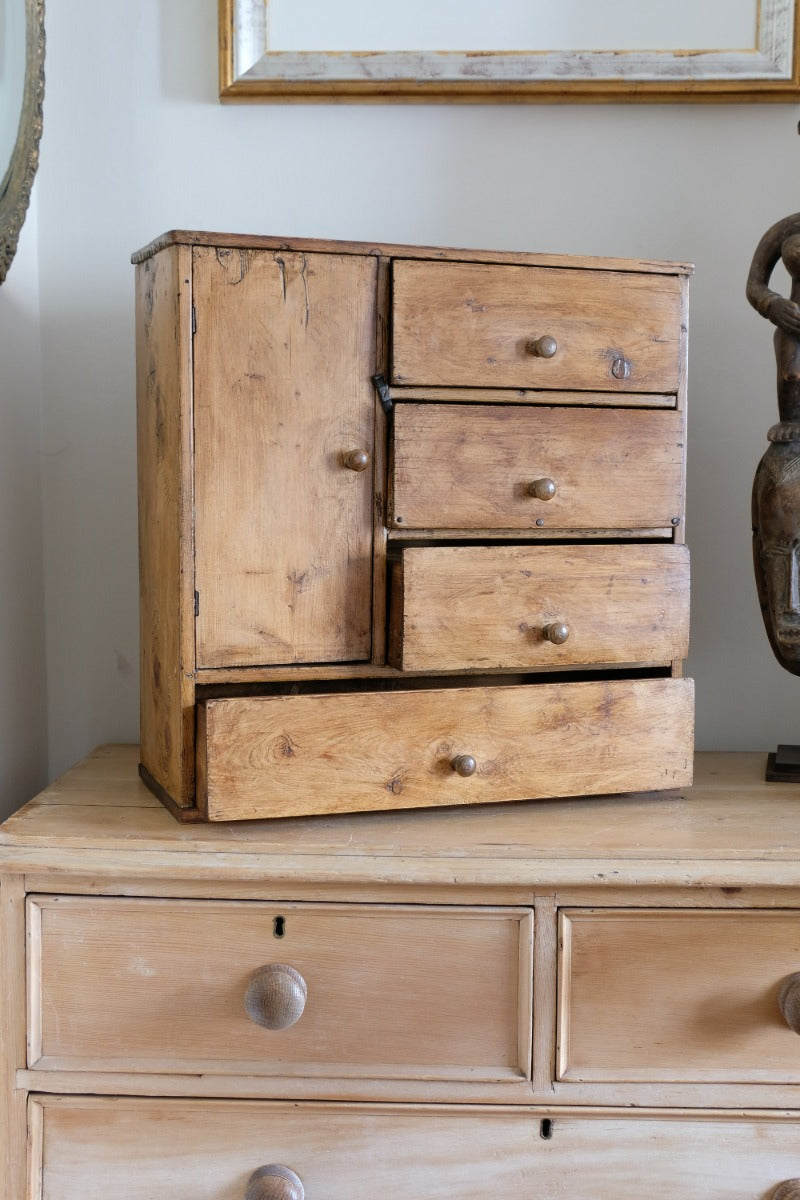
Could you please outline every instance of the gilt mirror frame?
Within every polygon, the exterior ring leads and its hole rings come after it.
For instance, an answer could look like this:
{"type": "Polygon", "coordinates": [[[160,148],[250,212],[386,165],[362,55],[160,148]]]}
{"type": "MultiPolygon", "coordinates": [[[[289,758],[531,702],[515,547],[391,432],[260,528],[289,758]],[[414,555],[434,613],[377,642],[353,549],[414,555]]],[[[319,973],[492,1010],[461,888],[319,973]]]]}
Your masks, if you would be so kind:
{"type": "MultiPolygon", "coordinates": [[[[20,232],[28,208],[33,182],[38,165],[43,114],[45,33],[44,28],[44,0],[25,0],[25,71],[19,124],[16,138],[5,173],[0,181],[0,283],[5,279],[17,248],[20,232]]],[[[0,162],[0,171],[5,167],[0,162]]]]}
{"type": "MultiPolygon", "coordinates": [[[[219,0],[220,98],[225,101],[346,100],[492,102],[567,101],[717,101],[790,100],[800,94],[800,71],[798,49],[798,0],[755,0],[753,45],[744,49],[605,50],[532,50],[460,52],[446,48],[428,51],[277,50],[269,48],[269,0],[219,0]]],[[[330,5],[344,5],[347,0],[327,0],[330,5]]]]}

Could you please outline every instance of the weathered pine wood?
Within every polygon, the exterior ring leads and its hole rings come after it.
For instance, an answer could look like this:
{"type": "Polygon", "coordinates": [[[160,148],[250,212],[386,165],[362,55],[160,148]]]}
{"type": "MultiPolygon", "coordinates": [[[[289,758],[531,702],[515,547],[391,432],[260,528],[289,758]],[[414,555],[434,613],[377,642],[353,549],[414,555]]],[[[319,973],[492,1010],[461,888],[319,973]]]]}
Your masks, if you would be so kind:
{"type": "Polygon", "coordinates": [[[391,383],[410,385],[539,388],[633,392],[676,391],[679,382],[681,293],[679,277],[659,279],[625,272],[587,273],[578,270],[455,263],[396,261],[393,270],[393,331],[391,383]],[[532,352],[532,343],[544,338],[556,340],[539,353],[532,352]]]}
{"type": "Polygon", "coordinates": [[[800,919],[797,912],[764,911],[708,912],[658,910],[567,910],[561,913],[559,1052],[558,1077],[565,1080],[597,1080],[786,1083],[800,1079],[800,1040],[781,1018],[777,997],[785,979],[800,968],[800,919]]]}
{"type": "Polygon", "coordinates": [[[406,403],[395,408],[389,522],[397,529],[523,529],[533,526],[555,533],[562,529],[672,529],[683,521],[685,444],[682,413],[673,411],[530,408],[483,405],[440,405],[406,403]],[[556,490],[549,500],[530,495],[530,485],[543,478],[553,481],[556,490]]]}
{"type": "Polygon", "coordinates": [[[167,247],[175,245],[220,247],[233,249],[281,251],[290,250],[307,253],[326,253],[364,255],[378,257],[468,261],[484,263],[500,263],[579,268],[602,271],[620,270],[653,274],[693,274],[694,268],[692,264],[656,260],[489,250],[415,246],[400,244],[286,237],[200,231],[170,230],[155,238],[131,256],[133,264],[139,264],[167,247]]]}
{"type": "Polygon", "coordinates": [[[634,790],[657,779],[666,787],[686,785],[692,778],[693,687],[690,681],[653,679],[403,691],[209,700],[198,705],[199,719],[205,723],[206,796],[199,799],[209,821],[316,813],[480,803],[634,790]],[[462,778],[452,765],[458,755],[473,755],[478,767],[470,778],[462,778]]]}
{"type": "Polygon", "coordinates": [[[310,905],[43,896],[30,901],[39,934],[30,948],[33,1023],[40,1031],[31,1065],[35,1070],[96,1070],[257,1075],[513,1082],[530,1078],[532,939],[530,911],[517,909],[310,905]],[[245,997],[251,975],[268,963],[282,963],[300,973],[309,989],[305,1008],[296,1023],[282,1030],[263,1029],[246,1015],[245,997]],[[275,936],[276,918],[283,932],[275,936]]]}
{"type": "Polygon", "coordinates": [[[443,670],[471,667],[485,669],[611,663],[651,662],[665,664],[688,653],[689,557],[685,546],[641,545],[507,546],[432,546],[405,548],[392,573],[389,660],[397,668],[443,670]]]}
{"type": "Polygon", "coordinates": [[[332,1200],[373,1200],[376,1193],[399,1200],[425,1195],[450,1200],[484,1200],[488,1196],[543,1192],[634,1199],[644,1191],[655,1200],[694,1195],[701,1179],[708,1195],[740,1200],[769,1196],[778,1184],[797,1175],[798,1112],[696,1115],[688,1113],[535,1110],[422,1108],[276,1104],[122,1098],[111,1102],[96,1099],[40,1097],[35,1103],[43,1112],[43,1133],[33,1150],[42,1167],[44,1200],[107,1200],[109,1179],[124,1178],[126,1200],[147,1200],[164,1193],[177,1200],[192,1200],[201,1191],[220,1200],[241,1200],[251,1171],[272,1162],[286,1166],[302,1180],[308,1197],[324,1195],[332,1200]],[[551,1118],[550,1137],[540,1136],[540,1121],[551,1118]]]}
{"type": "Polygon", "coordinates": [[[197,331],[195,337],[195,503],[196,515],[197,665],[218,666],[369,659],[371,655],[373,414],[376,261],[368,257],[206,249],[194,250],[197,331]],[[367,452],[366,467],[348,468],[348,453],[367,452]]]}
{"type": "Polygon", "coordinates": [[[448,403],[459,402],[510,404],[528,404],[605,407],[676,408],[676,395],[667,393],[562,391],[555,389],[470,387],[466,388],[408,386],[394,385],[388,388],[388,393],[393,402],[419,401],[448,403]]]}
{"type": "Polygon", "coordinates": [[[191,426],[191,250],[177,245],[142,265],[136,278],[136,350],[140,600],[141,748],[142,764],[179,805],[191,805],[194,793],[194,654],[191,426]]]}
{"type": "Polygon", "coordinates": [[[26,1162],[26,1094],[16,1087],[15,1073],[26,1065],[26,1004],[24,890],[23,881],[17,876],[5,876],[0,879],[0,978],[2,982],[2,999],[0,1003],[0,1193],[7,1197],[25,1195],[26,1162]]]}

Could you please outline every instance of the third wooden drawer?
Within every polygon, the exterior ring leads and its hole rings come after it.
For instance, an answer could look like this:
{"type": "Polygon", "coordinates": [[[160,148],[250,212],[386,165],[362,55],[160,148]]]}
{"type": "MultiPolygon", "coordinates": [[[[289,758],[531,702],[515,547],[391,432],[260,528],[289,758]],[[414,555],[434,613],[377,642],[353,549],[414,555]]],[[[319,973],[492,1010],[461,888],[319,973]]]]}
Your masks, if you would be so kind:
{"type": "Polygon", "coordinates": [[[800,1040],[784,1021],[777,1001],[784,982],[800,968],[800,911],[607,909],[565,909],[560,916],[560,988],[557,1077],[569,1081],[800,1083],[800,1040]]]}
{"type": "Polygon", "coordinates": [[[670,544],[423,546],[402,549],[391,574],[389,656],[393,666],[408,670],[448,670],[470,668],[553,668],[576,664],[653,663],[662,664],[685,657],[688,650],[689,596],[689,556],[687,547],[670,544]]]}

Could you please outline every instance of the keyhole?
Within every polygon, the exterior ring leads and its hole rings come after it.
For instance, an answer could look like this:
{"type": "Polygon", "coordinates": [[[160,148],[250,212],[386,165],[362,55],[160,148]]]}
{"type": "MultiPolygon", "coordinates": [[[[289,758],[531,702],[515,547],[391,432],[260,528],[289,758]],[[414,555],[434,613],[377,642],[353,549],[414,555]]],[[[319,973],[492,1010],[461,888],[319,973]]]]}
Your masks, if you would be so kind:
{"type": "Polygon", "coordinates": [[[276,938],[280,938],[284,937],[285,931],[285,918],[282,916],[276,916],[274,919],[274,935],[276,938]]]}
{"type": "Polygon", "coordinates": [[[552,1120],[547,1118],[540,1121],[540,1137],[548,1141],[552,1137],[553,1127],[552,1120]]]}

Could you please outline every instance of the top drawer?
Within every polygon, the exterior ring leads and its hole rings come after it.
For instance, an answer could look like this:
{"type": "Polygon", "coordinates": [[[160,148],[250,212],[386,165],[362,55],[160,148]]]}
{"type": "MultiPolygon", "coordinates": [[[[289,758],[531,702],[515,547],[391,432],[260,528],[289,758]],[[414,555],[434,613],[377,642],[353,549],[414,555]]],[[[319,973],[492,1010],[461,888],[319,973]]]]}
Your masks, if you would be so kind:
{"type": "Polygon", "coordinates": [[[398,385],[530,388],[649,392],[676,392],[679,385],[682,357],[682,289],[679,276],[575,269],[409,261],[394,262],[391,382],[398,385]]]}

